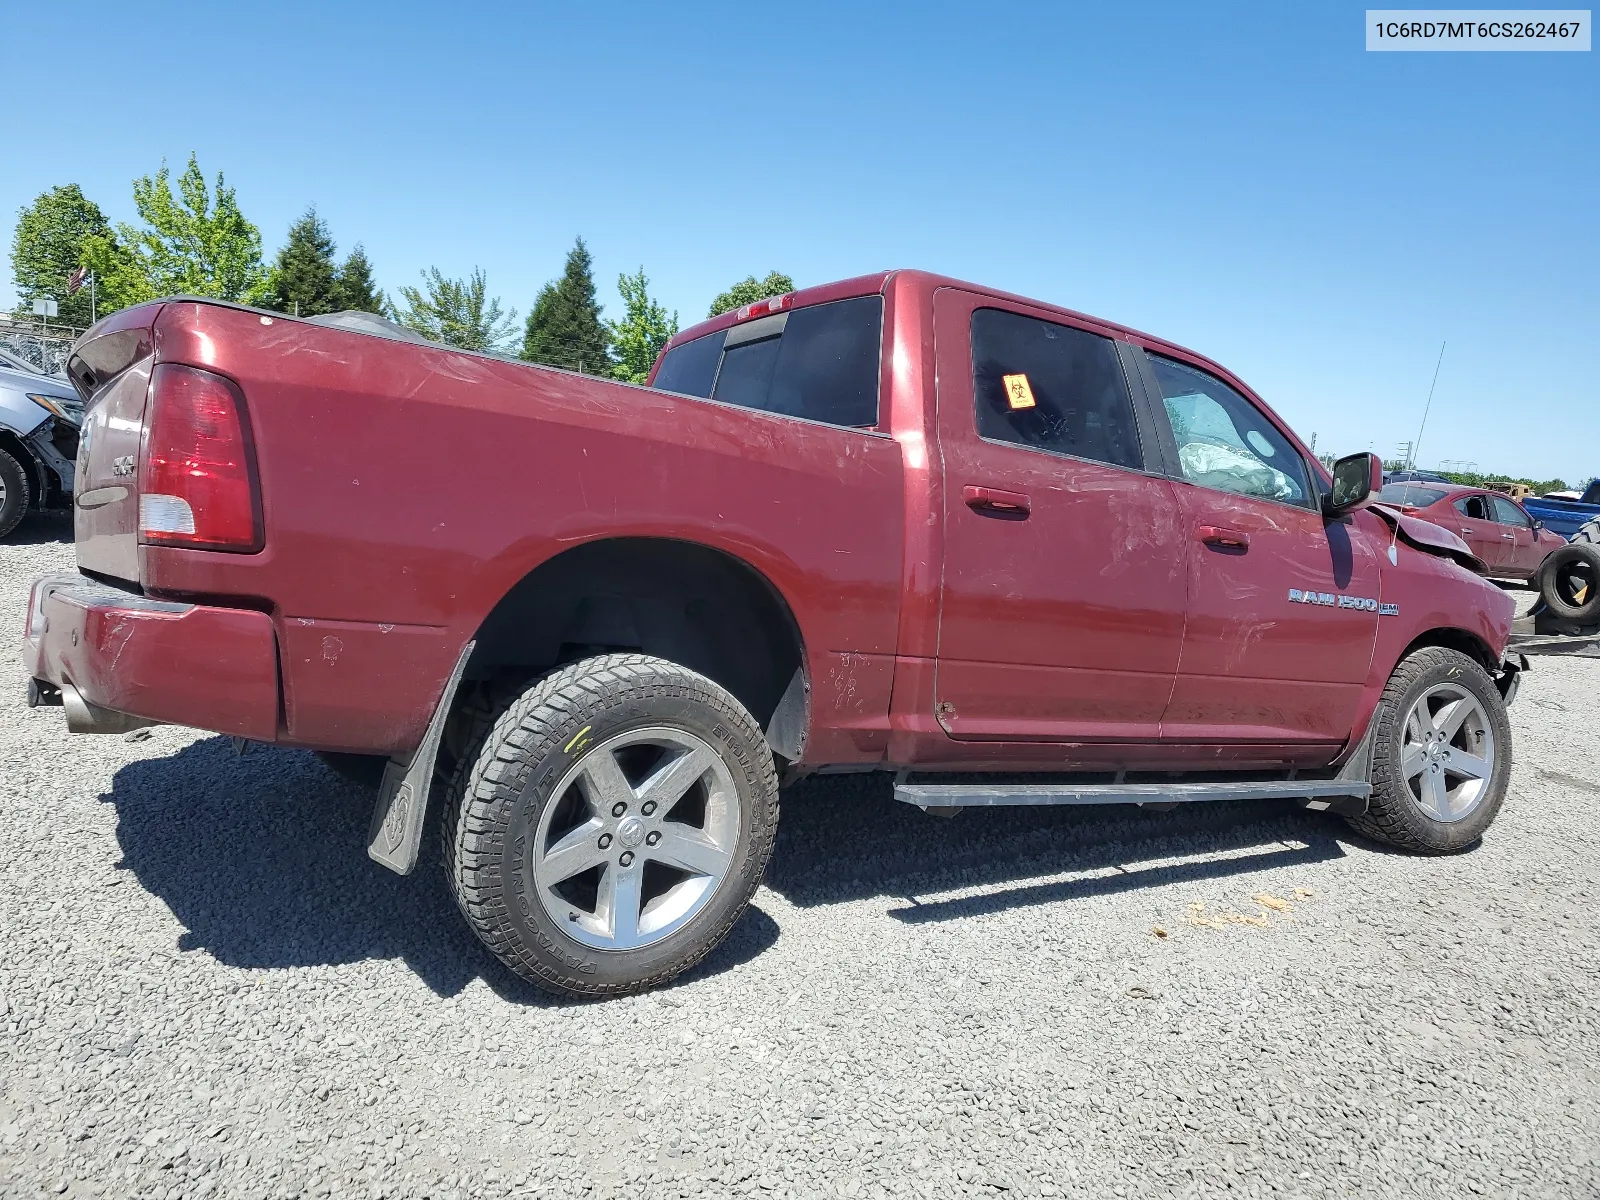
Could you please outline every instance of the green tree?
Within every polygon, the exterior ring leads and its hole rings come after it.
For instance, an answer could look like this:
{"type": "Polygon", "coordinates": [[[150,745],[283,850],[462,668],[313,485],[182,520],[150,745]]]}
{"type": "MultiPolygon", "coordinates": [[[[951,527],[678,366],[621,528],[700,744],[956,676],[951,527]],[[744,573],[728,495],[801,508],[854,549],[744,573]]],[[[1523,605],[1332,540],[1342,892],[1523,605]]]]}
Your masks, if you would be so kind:
{"type": "Polygon", "coordinates": [[[435,267],[423,272],[424,288],[403,286],[398,290],[406,307],[395,309],[398,322],[435,342],[462,349],[495,352],[506,352],[514,337],[516,310],[503,314],[499,297],[487,298],[485,273],[478,267],[467,280],[448,279],[435,267]]]}
{"type": "Polygon", "coordinates": [[[636,275],[619,275],[618,287],[625,304],[625,317],[619,322],[607,322],[617,361],[613,372],[617,378],[634,383],[644,383],[657,356],[679,327],[676,311],[669,318],[665,308],[648,295],[648,280],[641,265],[636,275]]]}
{"type": "Polygon", "coordinates": [[[38,196],[32,204],[20,210],[11,248],[12,273],[18,293],[18,315],[31,315],[33,300],[38,297],[55,298],[59,303],[59,320],[66,325],[85,327],[91,323],[91,296],[88,288],[70,297],[67,293],[68,276],[84,263],[85,246],[90,238],[110,238],[113,231],[99,207],[84,196],[77,183],[56,187],[38,196]]]}
{"type": "Polygon", "coordinates": [[[609,346],[610,333],[601,319],[592,272],[592,259],[580,236],[568,255],[563,276],[542,288],[527,319],[521,357],[528,361],[582,371],[591,374],[609,374],[612,368],[609,346]]]}
{"type": "Polygon", "coordinates": [[[312,207],[290,226],[287,242],[279,252],[270,273],[270,283],[263,301],[264,307],[301,316],[313,316],[338,310],[338,279],[335,261],[335,244],[329,228],[312,207]]]}
{"type": "Polygon", "coordinates": [[[337,281],[337,310],[359,311],[383,315],[388,307],[382,292],[377,289],[373,277],[372,268],[362,245],[358,243],[352,250],[339,269],[337,281]]]}
{"type": "Polygon", "coordinates": [[[174,196],[165,161],[154,177],[137,178],[133,183],[135,208],[145,224],[142,229],[120,222],[116,241],[106,237],[87,238],[85,258],[97,271],[110,307],[118,307],[159,296],[189,294],[253,303],[266,299],[268,276],[262,261],[260,230],[241,214],[234,190],[225,186],[223,174],[217,173],[214,194],[192,153],[174,196]]]}
{"type": "Polygon", "coordinates": [[[758,280],[752,275],[734,285],[727,291],[717,296],[711,306],[708,317],[714,317],[722,313],[736,309],[763,299],[785,294],[796,290],[793,278],[773,270],[762,280],[758,280]]]}

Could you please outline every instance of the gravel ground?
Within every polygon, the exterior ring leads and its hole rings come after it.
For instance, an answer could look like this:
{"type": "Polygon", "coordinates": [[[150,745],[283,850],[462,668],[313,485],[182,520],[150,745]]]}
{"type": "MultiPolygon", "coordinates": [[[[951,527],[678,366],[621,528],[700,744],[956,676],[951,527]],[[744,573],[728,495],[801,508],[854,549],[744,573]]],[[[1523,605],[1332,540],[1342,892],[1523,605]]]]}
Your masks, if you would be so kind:
{"type": "Polygon", "coordinates": [[[1355,838],[1336,820],[1266,803],[1143,815],[1134,810],[970,813],[944,821],[892,804],[884,781],[848,777],[793,789],[767,883],[725,947],[673,988],[600,1006],[557,1004],[512,978],[466,934],[433,867],[401,880],[364,856],[368,801],[303,753],[256,749],[241,759],[221,737],[165,728],[143,739],[68,737],[59,710],[27,710],[15,665],[28,581],[74,561],[65,523],[32,520],[0,557],[0,758],[0,1194],[7,1196],[1046,1196],[1592,1196],[1600,1194],[1600,921],[1600,748],[1595,737],[1600,662],[1539,659],[1513,712],[1518,758],[1506,809],[1479,849],[1442,861],[1394,855],[1355,838]]]}

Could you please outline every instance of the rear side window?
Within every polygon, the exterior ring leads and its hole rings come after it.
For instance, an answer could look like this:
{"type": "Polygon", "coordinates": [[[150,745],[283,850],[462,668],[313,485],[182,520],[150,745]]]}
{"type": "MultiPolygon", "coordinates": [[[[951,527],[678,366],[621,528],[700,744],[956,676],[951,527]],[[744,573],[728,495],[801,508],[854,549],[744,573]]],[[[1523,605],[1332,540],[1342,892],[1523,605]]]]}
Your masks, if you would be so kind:
{"type": "Polygon", "coordinates": [[[878,295],[800,308],[696,339],[667,352],[653,386],[735,405],[841,426],[868,427],[878,424],[882,299],[878,295]]]}
{"type": "Polygon", "coordinates": [[[972,314],[971,333],[977,429],[980,437],[1138,470],[1143,464],[1132,403],[1121,364],[1111,339],[1070,327],[998,309],[979,308],[972,314]]]}
{"type": "Polygon", "coordinates": [[[1487,521],[1492,520],[1485,496],[1474,495],[1461,498],[1455,502],[1454,507],[1465,516],[1471,519],[1487,521]]]}
{"type": "Polygon", "coordinates": [[[710,396],[721,354],[726,330],[700,337],[675,347],[664,356],[653,385],[658,389],[706,398],[710,396]]]}

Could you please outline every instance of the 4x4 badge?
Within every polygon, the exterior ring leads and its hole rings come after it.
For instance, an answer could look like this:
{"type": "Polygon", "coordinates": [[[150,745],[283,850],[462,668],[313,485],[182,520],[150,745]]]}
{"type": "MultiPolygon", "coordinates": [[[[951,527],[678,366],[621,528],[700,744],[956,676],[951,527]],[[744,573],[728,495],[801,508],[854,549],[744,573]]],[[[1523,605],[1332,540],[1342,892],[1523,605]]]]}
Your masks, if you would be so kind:
{"type": "Polygon", "coordinates": [[[1289,602],[1362,611],[1376,612],[1381,616],[1398,616],[1398,604],[1382,603],[1370,598],[1291,588],[1289,592],[1289,602]]]}

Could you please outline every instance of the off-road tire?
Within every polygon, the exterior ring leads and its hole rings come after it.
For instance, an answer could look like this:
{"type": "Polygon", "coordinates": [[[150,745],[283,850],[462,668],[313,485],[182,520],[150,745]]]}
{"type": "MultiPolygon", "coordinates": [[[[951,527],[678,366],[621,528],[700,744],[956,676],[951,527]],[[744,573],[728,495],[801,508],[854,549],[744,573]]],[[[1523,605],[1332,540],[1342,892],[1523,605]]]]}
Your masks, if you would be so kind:
{"type": "Polygon", "coordinates": [[[0,483],[3,487],[3,496],[0,500],[0,539],[9,536],[26,514],[32,501],[32,480],[27,468],[8,452],[0,448],[0,483]]]}
{"type": "Polygon", "coordinates": [[[1570,539],[1570,543],[1577,543],[1600,544],[1600,515],[1585,523],[1570,539]]]}
{"type": "Polygon", "coordinates": [[[1358,833],[1412,853],[1431,855],[1454,854],[1475,845],[1495,818],[1503,802],[1512,766],[1511,733],[1506,707],[1497,686],[1480,663],[1464,653],[1441,647],[1424,647],[1403,659],[1390,677],[1374,714],[1375,730],[1371,781],[1373,788],[1366,814],[1345,818],[1358,833]],[[1444,682],[1457,684],[1472,692],[1482,704],[1490,722],[1496,752],[1487,795],[1465,819],[1452,823],[1437,820],[1424,812],[1415,801],[1401,773],[1400,754],[1404,736],[1404,722],[1414,703],[1427,689],[1444,682]]]}
{"type": "Polygon", "coordinates": [[[1542,564],[1537,581],[1541,600],[1550,615],[1560,620],[1581,626],[1600,624],[1600,544],[1575,541],[1551,552],[1542,564]],[[1578,563],[1587,563],[1591,579],[1585,599],[1580,603],[1568,602],[1559,585],[1562,573],[1578,563]]]}
{"type": "Polygon", "coordinates": [[[734,697],[707,678],[672,662],[640,654],[610,654],[573,663],[538,680],[488,722],[496,698],[485,692],[468,699],[485,710],[464,716],[463,749],[446,795],[441,832],[448,883],[464,918],[486,947],[515,973],[544,989],[571,998],[599,999],[636,993],[660,985],[698,963],[720,943],[744,911],[759,884],[772,848],[778,817],[778,782],[770,751],[755,720],[734,697]],[[520,872],[531,871],[518,851],[568,769],[590,745],[630,729],[652,726],[680,727],[713,746],[733,776],[742,816],[740,838],[726,875],[698,915],[668,937],[635,950],[596,950],[571,938],[547,913],[530,886],[516,887],[520,872]]]}

